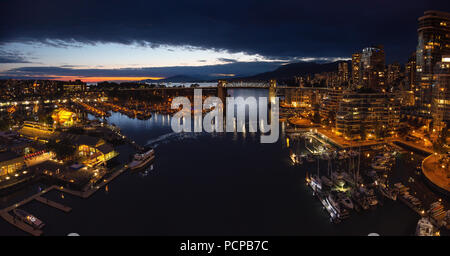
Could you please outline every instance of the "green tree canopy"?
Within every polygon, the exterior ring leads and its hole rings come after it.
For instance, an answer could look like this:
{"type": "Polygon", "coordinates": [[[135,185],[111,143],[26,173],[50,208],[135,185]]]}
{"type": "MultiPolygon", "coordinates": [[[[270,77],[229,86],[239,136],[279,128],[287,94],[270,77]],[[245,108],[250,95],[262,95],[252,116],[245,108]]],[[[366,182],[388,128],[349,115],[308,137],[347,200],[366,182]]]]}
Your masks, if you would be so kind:
{"type": "Polygon", "coordinates": [[[53,139],[49,140],[46,145],[47,150],[54,152],[59,160],[64,160],[70,158],[75,154],[76,150],[76,149],[69,139],[63,139],[58,142],[57,142],[53,139]]]}

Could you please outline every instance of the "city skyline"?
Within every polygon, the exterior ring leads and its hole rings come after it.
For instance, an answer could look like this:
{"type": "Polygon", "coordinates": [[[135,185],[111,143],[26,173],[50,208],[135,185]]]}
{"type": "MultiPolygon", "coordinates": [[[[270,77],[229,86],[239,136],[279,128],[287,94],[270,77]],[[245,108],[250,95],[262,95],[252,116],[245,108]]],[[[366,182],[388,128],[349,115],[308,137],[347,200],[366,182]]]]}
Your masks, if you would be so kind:
{"type": "Polygon", "coordinates": [[[177,252],[273,252],[272,241],[245,240],[225,241],[219,236],[295,236],[302,235],[387,236],[450,236],[450,6],[448,1],[406,2],[375,1],[371,2],[232,1],[199,3],[194,1],[173,3],[156,1],[105,2],[69,1],[20,1],[0,2],[0,7],[8,11],[0,19],[0,235],[107,235],[204,236],[180,242],[177,252]],[[206,242],[205,236],[218,236],[218,244],[206,242]]]}
{"type": "Polygon", "coordinates": [[[1,2],[3,9],[12,9],[2,17],[0,40],[0,77],[5,78],[55,79],[66,80],[78,78],[92,82],[118,77],[117,81],[164,78],[196,71],[199,77],[212,79],[253,75],[273,70],[281,65],[300,61],[325,62],[351,59],[352,54],[368,46],[381,44],[385,46],[387,63],[399,62],[403,64],[417,47],[416,26],[417,18],[426,10],[435,8],[446,12],[446,1],[408,2],[409,8],[405,9],[402,4],[383,1],[375,3],[368,9],[365,4],[356,2],[350,5],[339,5],[332,2],[318,3],[296,3],[288,1],[275,4],[270,2],[259,4],[249,2],[240,4],[232,2],[201,5],[180,2],[176,5],[157,3],[160,11],[146,13],[147,5],[143,3],[129,4],[123,9],[120,3],[111,2],[105,10],[101,3],[46,3],[24,2],[19,9],[15,7],[19,2],[1,2]],[[50,11],[58,8],[66,10],[60,13],[50,11]],[[38,16],[31,22],[24,21],[25,17],[32,18],[38,16]],[[196,68],[203,66],[213,70],[196,68]]]}

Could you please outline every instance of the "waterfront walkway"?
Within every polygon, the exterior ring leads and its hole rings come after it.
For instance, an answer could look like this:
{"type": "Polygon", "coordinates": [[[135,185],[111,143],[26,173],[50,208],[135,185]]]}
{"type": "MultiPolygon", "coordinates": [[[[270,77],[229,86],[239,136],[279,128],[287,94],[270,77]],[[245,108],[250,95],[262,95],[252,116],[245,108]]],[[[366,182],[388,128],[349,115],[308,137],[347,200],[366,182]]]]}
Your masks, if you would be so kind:
{"type": "Polygon", "coordinates": [[[333,143],[343,149],[347,148],[360,147],[373,146],[383,144],[397,143],[414,149],[425,153],[432,154],[434,153],[432,149],[416,143],[404,140],[400,138],[387,138],[383,140],[378,140],[376,141],[372,140],[360,142],[358,141],[349,141],[342,137],[337,135],[330,131],[324,128],[317,128],[317,133],[325,137],[333,143]]]}
{"type": "Polygon", "coordinates": [[[317,133],[318,133],[342,149],[357,147],[361,147],[372,146],[386,143],[386,141],[384,140],[377,141],[373,140],[365,141],[362,142],[358,141],[349,141],[342,137],[337,135],[330,131],[325,128],[317,128],[317,133]]]}
{"type": "Polygon", "coordinates": [[[425,153],[432,154],[434,153],[432,149],[430,148],[425,147],[416,143],[407,141],[397,138],[391,140],[392,142],[396,142],[400,144],[403,144],[407,146],[423,152],[425,153]]]}
{"type": "Polygon", "coordinates": [[[439,158],[438,159],[438,155],[432,154],[423,160],[422,165],[422,171],[424,175],[428,180],[441,189],[447,192],[447,194],[450,194],[450,176],[449,167],[444,165],[444,169],[438,162],[439,158]]]}

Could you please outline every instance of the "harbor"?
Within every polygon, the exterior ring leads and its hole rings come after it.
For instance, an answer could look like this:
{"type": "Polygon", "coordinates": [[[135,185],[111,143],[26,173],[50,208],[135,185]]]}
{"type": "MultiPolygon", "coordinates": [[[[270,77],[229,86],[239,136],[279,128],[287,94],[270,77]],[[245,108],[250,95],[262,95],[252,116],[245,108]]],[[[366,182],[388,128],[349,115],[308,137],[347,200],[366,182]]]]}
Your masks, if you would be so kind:
{"type": "MultiPolygon", "coordinates": [[[[17,201],[21,205],[4,214],[5,223],[21,232],[36,235],[66,234],[71,231],[83,234],[94,234],[90,227],[99,225],[104,232],[115,232],[108,224],[116,221],[113,213],[118,212],[127,217],[120,226],[121,233],[130,234],[166,234],[183,234],[188,228],[182,225],[178,227],[165,225],[154,221],[164,215],[174,219],[179,218],[187,223],[192,219],[199,221],[217,216],[237,221],[232,210],[236,201],[248,212],[253,214],[243,217],[252,228],[239,230],[240,234],[253,234],[258,221],[266,221],[264,216],[257,212],[270,212],[271,216],[267,230],[268,234],[332,234],[363,235],[374,232],[384,235],[397,234],[416,235],[416,226],[422,217],[429,218],[433,229],[432,235],[436,235],[436,227],[444,228],[449,204],[444,198],[440,199],[421,182],[421,173],[417,168],[425,157],[418,152],[414,152],[390,141],[377,142],[364,145],[353,144],[345,146],[321,133],[313,127],[295,128],[280,120],[281,133],[279,142],[261,147],[258,136],[251,133],[174,134],[170,127],[170,115],[155,113],[146,121],[122,112],[104,108],[99,110],[108,111],[110,115],[96,115],[92,112],[88,112],[83,135],[91,136],[100,134],[105,142],[79,135],[70,137],[74,142],[89,146],[89,150],[106,150],[104,144],[110,143],[116,152],[114,158],[105,162],[92,157],[77,163],[63,164],[58,160],[49,164],[33,167],[45,177],[45,182],[37,181],[41,189],[52,188],[44,195],[40,195],[41,190],[28,196],[6,199],[9,207],[17,201]],[[24,210],[47,224],[41,229],[37,229],[22,221],[15,225],[12,210],[17,209],[24,210]],[[145,220],[133,218],[128,211],[121,208],[145,212],[150,218],[145,220]],[[148,169],[133,161],[139,161],[143,157],[156,164],[148,169]],[[204,208],[195,200],[212,202],[210,211],[202,212],[204,208]],[[52,213],[46,211],[43,206],[65,214],[54,220],[52,213]],[[149,145],[159,154],[156,160],[154,153],[144,154],[149,145]],[[202,157],[202,167],[195,164],[199,153],[202,157]],[[238,159],[248,164],[241,166],[234,165],[238,159]],[[207,180],[197,180],[198,175],[207,176],[207,180]],[[180,211],[188,213],[185,217],[175,214],[180,211]],[[213,173],[210,167],[220,163],[213,173]],[[243,147],[247,152],[244,157],[240,153],[243,147]],[[229,191],[230,195],[224,198],[223,191],[229,191]],[[193,210],[186,202],[197,206],[193,210]],[[232,183],[233,191],[226,189],[232,183]],[[402,219],[394,223],[389,221],[393,219],[402,219]],[[130,230],[130,226],[143,228],[130,230]],[[165,201],[177,202],[169,205],[165,201]],[[48,172],[44,167],[54,169],[48,172]],[[205,149],[204,143],[211,145],[205,149]],[[48,185],[56,181],[58,185],[48,185]],[[190,147],[198,149],[191,152],[190,147]]],[[[197,234],[234,234],[239,226],[215,224],[214,231],[205,226],[197,234]]],[[[60,139],[62,134],[70,132],[76,128],[65,128],[57,132],[60,139]]],[[[0,223],[0,227],[13,233],[9,228],[0,223]]],[[[420,221],[424,227],[428,227],[428,222],[420,221]]],[[[49,137],[57,133],[47,133],[49,137]]],[[[94,153],[94,157],[102,156],[94,153]]]]}

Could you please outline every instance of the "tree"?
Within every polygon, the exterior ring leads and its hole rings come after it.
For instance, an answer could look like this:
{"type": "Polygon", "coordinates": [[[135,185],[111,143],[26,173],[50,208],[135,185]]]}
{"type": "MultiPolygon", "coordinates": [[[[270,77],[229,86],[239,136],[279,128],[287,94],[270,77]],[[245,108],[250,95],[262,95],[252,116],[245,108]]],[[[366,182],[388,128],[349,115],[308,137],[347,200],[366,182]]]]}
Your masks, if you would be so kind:
{"type": "Polygon", "coordinates": [[[444,145],[440,139],[433,141],[433,150],[438,153],[441,154],[445,154],[447,151],[444,145]]]}
{"type": "Polygon", "coordinates": [[[404,136],[410,133],[411,129],[408,125],[404,125],[406,126],[402,126],[398,131],[398,132],[400,136],[404,136]]]}
{"type": "Polygon", "coordinates": [[[330,121],[333,123],[335,123],[336,116],[336,112],[332,111],[329,112],[329,118],[328,116],[329,120],[330,121]]]}
{"type": "Polygon", "coordinates": [[[76,148],[74,147],[69,139],[63,139],[57,143],[53,138],[46,143],[46,149],[55,153],[57,158],[60,160],[64,160],[70,158],[75,154],[76,150],[76,148]]]}
{"type": "Polygon", "coordinates": [[[51,114],[42,114],[38,116],[39,120],[39,122],[49,125],[53,125],[53,117],[52,119],[51,114]]]}
{"type": "Polygon", "coordinates": [[[0,131],[4,130],[8,130],[9,128],[9,122],[8,122],[4,119],[0,119],[0,131]]]}
{"type": "Polygon", "coordinates": [[[316,123],[320,123],[321,121],[321,117],[319,113],[317,112],[315,112],[313,118],[313,122],[316,123]]]}
{"type": "Polygon", "coordinates": [[[377,139],[384,138],[386,136],[387,132],[386,126],[383,124],[379,122],[377,122],[375,128],[375,135],[377,139]]]}

